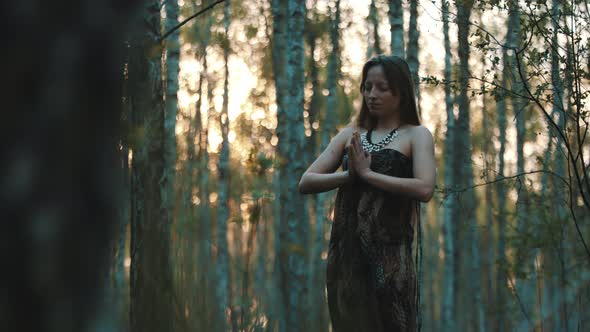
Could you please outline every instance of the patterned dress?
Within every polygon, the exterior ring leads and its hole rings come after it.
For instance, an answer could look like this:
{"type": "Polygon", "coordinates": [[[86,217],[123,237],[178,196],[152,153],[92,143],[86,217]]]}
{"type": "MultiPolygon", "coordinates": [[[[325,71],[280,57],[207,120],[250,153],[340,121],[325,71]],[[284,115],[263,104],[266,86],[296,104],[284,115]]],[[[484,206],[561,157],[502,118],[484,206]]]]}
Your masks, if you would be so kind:
{"type": "MultiPolygon", "coordinates": [[[[329,246],[326,275],[328,303],[331,320],[334,332],[380,332],[415,331],[419,329],[418,312],[419,295],[414,261],[412,255],[412,245],[415,225],[419,225],[419,202],[410,198],[384,191],[362,182],[362,181],[339,188],[336,198],[334,215],[329,246]]],[[[371,169],[376,172],[398,177],[413,177],[412,160],[397,150],[386,148],[372,153],[371,169]]],[[[347,169],[347,156],[345,152],[342,162],[343,168],[347,169]]]]}

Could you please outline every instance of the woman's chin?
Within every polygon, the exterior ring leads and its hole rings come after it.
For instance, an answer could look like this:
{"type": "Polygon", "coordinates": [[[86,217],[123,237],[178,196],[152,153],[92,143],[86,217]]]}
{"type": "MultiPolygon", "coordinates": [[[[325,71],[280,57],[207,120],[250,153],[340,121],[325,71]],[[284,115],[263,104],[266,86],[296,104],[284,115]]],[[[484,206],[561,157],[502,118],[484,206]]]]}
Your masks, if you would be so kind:
{"type": "Polygon", "coordinates": [[[383,115],[383,111],[379,109],[369,109],[369,112],[372,116],[379,117],[383,115]]]}

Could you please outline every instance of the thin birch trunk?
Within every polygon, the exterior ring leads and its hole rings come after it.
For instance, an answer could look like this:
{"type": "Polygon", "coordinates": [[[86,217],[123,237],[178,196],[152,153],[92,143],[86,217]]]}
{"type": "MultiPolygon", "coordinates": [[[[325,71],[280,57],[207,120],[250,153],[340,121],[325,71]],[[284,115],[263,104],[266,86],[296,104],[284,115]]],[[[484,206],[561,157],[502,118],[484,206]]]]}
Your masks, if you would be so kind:
{"type": "Polygon", "coordinates": [[[418,4],[419,0],[410,0],[410,16],[407,48],[406,46],[407,54],[407,62],[411,72],[413,80],[417,106],[419,114],[421,109],[420,106],[420,89],[419,66],[419,38],[420,34],[417,23],[418,15],[418,4]]]}
{"type": "Polygon", "coordinates": [[[222,138],[218,169],[219,173],[218,186],[218,207],[216,231],[217,252],[216,269],[216,290],[218,322],[218,331],[226,331],[229,325],[226,312],[229,310],[231,316],[231,300],[230,296],[231,290],[229,264],[229,255],[227,238],[229,215],[229,196],[230,190],[229,185],[230,181],[229,166],[229,144],[228,140],[229,126],[228,108],[229,102],[229,93],[228,89],[229,79],[229,68],[228,64],[229,52],[229,38],[228,34],[230,22],[230,1],[226,0],[224,6],[224,25],[225,41],[223,44],[224,75],[223,98],[223,103],[222,110],[219,116],[219,123],[222,138]]]}
{"type": "MultiPolygon", "coordinates": [[[[316,11],[311,10],[308,19],[310,23],[310,27],[305,29],[305,38],[310,49],[309,66],[309,80],[312,86],[312,96],[307,111],[308,116],[306,120],[309,125],[310,134],[307,140],[307,144],[304,153],[305,164],[310,165],[313,161],[318,145],[318,136],[321,101],[322,96],[321,91],[322,89],[319,78],[319,68],[314,56],[318,48],[317,15],[316,11]]],[[[320,266],[315,258],[315,243],[312,239],[312,250],[310,256],[308,277],[308,288],[311,294],[318,294],[317,290],[321,283],[317,279],[320,266]]],[[[317,205],[318,195],[310,195],[305,198],[309,204],[310,208],[310,216],[313,215],[314,232],[318,231],[317,212],[315,209],[317,205]]],[[[324,300],[318,300],[313,295],[309,297],[309,304],[310,308],[318,308],[323,304],[324,300]]],[[[318,323],[321,311],[313,309],[310,315],[310,322],[318,323]]],[[[318,0],[314,0],[311,4],[311,9],[316,8],[318,0]]]]}
{"type": "MultiPolygon", "coordinates": [[[[175,169],[177,154],[176,131],[176,118],[178,111],[178,99],[177,95],[178,91],[179,59],[180,46],[179,41],[179,33],[177,29],[176,31],[166,38],[166,84],[164,134],[164,173],[162,179],[162,197],[166,211],[168,215],[167,219],[172,223],[172,217],[174,213],[175,191],[175,169]]],[[[178,15],[179,13],[178,0],[168,0],[165,5],[166,11],[166,30],[169,30],[178,24],[178,15]]]]}
{"type": "MultiPolygon", "coordinates": [[[[334,128],[332,112],[336,109],[337,99],[338,80],[340,76],[340,36],[338,27],[340,22],[340,0],[334,0],[331,10],[331,14],[330,39],[332,46],[328,64],[328,70],[326,86],[328,90],[328,94],[326,102],[326,108],[322,127],[321,143],[320,141],[318,152],[323,150],[328,144],[334,128]]],[[[323,305],[319,308],[325,309],[326,305],[325,278],[325,263],[321,256],[322,249],[325,248],[325,226],[328,219],[326,211],[326,203],[329,197],[329,193],[321,193],[317,195],[315,210],[316,212],[316,221],[314,239],[314,245],[312,253],[312,260],[315,260],[314,266],[317,266],[321,276],[316,282],[322,286],[317,293],[319,297],[317,299],[323,305]]]]}
{"type": "MultiPolygon", "coordinates": [[[[442,295],[443,299],[442,304],[442,331],[447,332],[456,331],[455,324],[455,312],[456,304],[454,287],[455,283],[454,265],[455,267],[454,256],[453,229],[455,221],[453,217],[457,214],[452,210],[456,209],[456,195],[452,193],[444,199],[443,231],[444,241],[444,265],[443,269],[444,279],[442,295]]],[[[445,60],[444,74],[445,82],[444,90],[445,90],[446,119],[447,125],[445,141],[444,167],[445,175],[445,187],[448,189],[453,187],[455,183],[453,167],[454,153],[454,145],[455,117],[453,111],[453,96],[451,90],[452,57],[449,34],[448,1],[443,0],[442,5],[443,28],[444,38],[445,60]]]]}
{"type": "MultiPolygon", "coordinates": [[[[310,309],[310,315],[311,329],[320,331],[320,320],[324,303],[324,297],[320,295],[323,288],[321,277],[321,251],[323,243],[322,238],[317,237],[318,232],[322,232],[322,223],[321,216],[318,215],[317,207],[318,195],[312,195],[307,198],[313,207],[314,223],[312,245],[308,269],[308,287],[310,295],[308,299],[308,306],[310,309]]],[[[316,12],[312,10],[308,17],[312,24],[306,31],[306,39],[310,49],[309,65],[310,69],[309,79],[312,86],[312,94],[308,109],[308,117],[311,134],[308,138],[305,153],[306,166],[311,164],[316,153],[318,132],[319,126],[314,129],[314,124],[319,124],[321,93],[321,88],[319,80],[319,69],[314,57],[318,45],[317,40],[318,35],[315,26],[317,18],[316,12]]],[[[317,5],[317,1],[313,1],[310,8],[314,9],[317,5]]]]}
{"type": "MultiPolygon", "coordinates": [[[[161,193],[165,212],[171,228],[173,223],[176,209],[175,203],[176,199],[175,189],[177,153],[176,128],[176,119],[178,111],[178,99],[177,95],[179,88],[178,83],[180,50],[179,37],[179,31],[177,30],[167,37],[165,41],[166,53],[164,67],[165,65],[165,102],[164,127],[163,150],[164,167],[161,185],[161,193]]],[[[168,0],[165,4],[166,17],[165,24],[166,31],[177,25],[179,12],[178,0],[168,0]]],[[[182,250],[182,241],[171,244],[182,250]]],[[[176,269],[177,273],[183,274],[183,269],[176,269]]],[[[178,315],[179,319],[184,319],[185,315],[178,315]]],[[[171,264],[176,266],[176,262],[172,261],[171,264]]],[[[175,254],[171,254],[173,258],[178,256],[175,254]]],[[[184,324],[179,321],[178,324],[184,324]]]]}
{"type": "MultiPolygon", "coordinates": [[[[314,128],[314,124],[319,124],[320,117],[321,97],[322,99],[321,86],[319,75],[320,69],[317,62],[315,60],[314,55],[319,46],[317,40],[318,34],[313,26],[306,30],[306,39],[310,49],[309,68],[310,66],[309,80],[312,86],[312,93],[311,100],[307,109],[310,128],[310,135],[307,140],[307,146],[305,150],[306,154],[306,164],[313,162],[313,157],[316,152],[318,145],[318,134],[319,126],[314,128]]],[[[315,2],[312,5],[314,9],[317,3],[315,2]]],[[[316,19],[314,14],[312,19],[316,19]]]]}
{"type": "MultiPolygon", "coordinates": [[[[503,92],[503,97],[497,102],[499,136],[500,146],[498,164],[498,172],[497,179],[499,180],[497,185],[498,215],[498,237],[497,256],[499,265],[496,284],[497,290],[497,296],[496,307],[498,311],[495,324],[495,330],[499,331],[508,329],[507,318],[507,301],[508,291],[507,286],[508,278],[508,264],[506,256],[506,239],[507,229],[506,225],[508,217],[506,211],[506,198],[507,192],[505,184],[501,179],[505,177],[505,159],[504,157],[506,149],[507,107],[509,85],[511,80],[510,76],[512,60],[507,48],[503,48],[502,53],[502,78],[501,87],[507,90],[503,92]]],[[[514,34],[515,16],[509,16],[507,33],[505,40],[505,45],[513,45],[516,39],[514,34]]]]}
{"type": "Polygon", "coordinates": [[[372,48],[370,50],[369,57],[375,54],[377,55],[382,53],[382,51],[379,34],[379,17],[375,2],[377,0],[371,0],[368,19],[372,26],[373,38],[372,48]]]}
{"type": "Polygon", "coordinates": [[[400,57],[405,58],[404,41],[403,9],[401,0],[389,0],[389,20],[390,24],[391,40],[390,49],[392,54],[400,57]]]}
{"type": "MultiPolygon", "coordinates": [[[[483,273],[485,284],[485,299],[484,303],[494,303],[493,284],[492,282],[496,269],[491,268],[494,261],[494,253],[493,214],[494,209],[493,194],[493,188],[490,184],[485,187],[485,221],[486,226],[482,239],[482,243],[485,248],[482,252],[484,253],[483,264],[483,273]]],[[[489,139],[484,139],[483,143],[484,167],[485,182],[492,182],[491,172],[494,163],[489,161],[488,156],[495,156],[495,150],[489,139]]],[[[485,93],[482,96],[482,125],[483,137],[491,137],[493,130],[490,125],[493,123],[487,106],[487,99],[485,93]]],[[[486,58],[482,55],[481,59],[482,67],[482,72],[481,77],[484,77],[486,68],[486,58]]],[[[488,319],[484,326],[487,330],[492,329],[491,325],[492,320],[488,319]]],[[[485,316],[489,317],[488,313],[484,312],[485,316]]]]}
{"type": "MultiPolygon", "coordinates": [[[[210,157],[208,150],[209,144],[209,129],[213,120],[213,114],[216,110],[214,104],[214,90],[216,82],[213,76],[209,73],[207,56],[205,54],[203,70],[207,78],[207,97],[208,105],[207,114],[205,120],[205,128],[202,133],[201,145],[200,149],[202,152],[199,163],[200,175],[200,187],[199,191],[202,204],[200,219],[202,222],[202,247],[204,283],[201,288],[208,291],[206,299],[214,299],[215,297],[215,265],[213,264],[214,258],[212,252],[213,243],[215,242],[211,220],[212,220],[212,214],[210,198],[211,191],[210,186],[210,175],[209,171],[210,157]]],[[[212,317],[216,309],[210,307],[205,300],[205,307],[208,314],[206,317],[212,317]]],[[[215,327],[215,321],[211,322],[206,322],[209,328],[215,327]]]]}
{"type": "MultiPolygon", "coordinates": [[[[288,84],[286,72],[286,52],[288,44],[287,26],[288,14],[287,9],[289,0],[272,0],[273,32],[271,43],[272,51],[272,64],[274,76],[277,111],[277,124],[275,136],[279,138],[276,149],[275,166],[273,174],[273,189],[276,198],[273,205],[274,235],[274,271],[280,271],[273,274],[274,290],[272,294],[274,298],[272,302],[284,304],[286,300],[282,290],[288,286],[283,281],[282,262],[282,240],[285,236],[286,226],[284,222],[282,206],[286,205],[288,201],[283,189],[282,179],[284,171],[284,157],[288,132],[286,128],[286,113],[288,84]]],[[[277,326],[278,332],[286,332],[286,305],[274,305],[270,314],[269,325],[277,326]]]]}
{"type": "MultiPolygon", "coordinates": [[[[198,256],[200,276],[200,289],[205,292],[198,297],[202,304],[200,308],[203,312],[204,317],[212,317],[216,309],[207,304],[215,298],[215,290],[213,284],[215,280],[214,275],[212,248],[213,239],[210,203],[210,179],[209,162],[210,158],[208,150],[209,144],[209,130],[212,116],[215,111],[213,96],[213,92],[216,82],[213,75],[210,74],[208,64],[207,49],[209,45],[211,34],[210,30],[213,23],[213,18],[209,16],[206,27],[202,48],[203,59],[202,74],[207,87],[205,92],[201,87],[203,100],[207,100],[207,108],[205,113],[199,112],[201,116],[194,121],[199,121],[203,126],[199,133],[199,154],[197,168],[198,180],[198,197],[200,202],[198,212],[199,232],[198,256]]],[[[206,320],[202,320],[202,328],[209,329],[213,328],[216,320],[212,318],[213,322],[206,320]]],[[[198,106],[202,106],[201,102],[198,106]]]]}
{"type": "MultiPolygon", "coordinates": [[[[559,69],[558,38],[558,29],[560,20],[559,16],[560,5],[559,1],[553,0],[551,4],[551,11],[555,18],[551,20],[554,31],[552,38],[553,44],[551,62],[551,74],[553,90],[553,95],[552,116],[559,115],[559,122],[560,128],[565,129],[561,120],[564,116],[564,102],[563,98],[564,94],[564,88],[559,69]]],[[[551,307],[559,312],[563,301],[559,275],[559,261],[553,250],[547,256],[550,261],[552,269],[549,284],[546,288],[551,288],[551,307]]],[[[555,151],[554,169],[557,174],[565,177],[564,157],[557,156],[562,153],[559,147],[562,146],[558,137],[556,136],[557,141],[555,151]]],[[[562,206],[567,203],[559,200],[559,193],[566,189],[561,183],[554,181],[553,195],[558,211],[558,216],[560,216],[559,211],[563,211],[562,206]]],[[[552,329],[558,332],[561,328],[561,316],[558,314],[554,316],[552,329]]],[[[546,162],[552,160],[550,155],[545,158],[546,162]]],[[[544,318],[544,313],[550,310],[540,313],[544,318]]],[[[563,219],[558,218],[560,223],[563,219]]],[[[552,140],[552,134],[549,139],[552,140]]]]}
{"type": "MultiPolygon", "coordinates": [[[[535,310],[534,289],[534,263],[527,247],[526,241],[523,241],[516,250],[518,259],[517,269],[522,270],[523,279],[517,279],[515,283],[517,295],[520,300],[520,306],[526,319],[533,323],[535,310]]],[[[518,75],[516,68],[516,61],[512,58],[510,67],[513,68],[512,73],[512,90],[518,95],[512,97],[513,112],[516,119],[516,130],[517,174],[521,174],[525,173],[524,164],[525,122],[526,107],[527,105],[525,98],[519,97],[526,94],[524,84],[518,75]]],[[[527,228],[531,220],[527,209],[528,201],[528,197],[526,183],[526,179],[522,177],[521,182],[517,189],[518,195],[516,204],[517,228],[522,237],[528,234],[527,228]]],[[[514,0],[509,3],[509,19],[514,21],[511,25],[512,33],[516,38],[513,46],[520,47],[520,43],[516,41],[521,39],[521,31],[519,19],[520,14],[518,3],[514,0]]],[[[532,324],[529,328],[533,328],[532,324]]]]}
{"type": "MultiPolygon", "coordinates": [[[[471,156],[470,113],[469,100],[467,94],[469,82],[469,46],[468,42],[469,24],[473,1],[463,1],[457,5],[458,13],[458,31],[460,75],[459,113],[457,124],[456,148],[458,153],[456,158],[461,164],[459,168],[461,175],[461,183],[463,187],[473,187],[473,174],[471,156]]],[[[472,324],[468,328],[477,331],[485,331],[485,325],[483,305],[481,298],[481,294],[479,244],[477,221],[475,217],[475,199],[473,190],[469,190],[466,194],[464,208],[461,217],[467,224],[467,237],[469,245],[470,256],[469,279],[470,299],[469,304],[472,311],[470,315],[472,324]]]]}
{"type": "MultiPolygon", "coordinates": [[[[559,296],[562,300],[567,297],[568,290],[568,286],[571,282],[566,267],[570,259],[568,251],[567,227],[566,225],[568,221],[566,207],[572,202],[567,199],[571,200],[576,199],[577,195],[571,192],[576,189],[569,188],[561,183],[556,182],[556,188],[555,203],[557,215],[557,219],[560,224],[559,231],[560,231],[557,252],[557,257],[559,261],[559,296]],[[568,196],[565,193],[569,191],[568,196]]],[[[567,97],[565,100],[565,112],[560,112],[560,116],[558,122],[558,126],[564,133],[567,127],[566,122],[567,116],[574,116],[573,105],[572,101],[574,90],[572,73],[566,70],[565,74],[564,87],[567,92],[567,97]]],[[[568,179],[569,168],[574,162],[569,160],[566,154],[567,149],[563,141],[558,140],[554,163],[555,171],[557,175],[568,179]]],[[[570,307],[567,302],[562,301],[560,307],[560,314],[561,324],[560,328],[564,331],[573,331],[570,319],[570,307]]],[[[566,59],[567,67],[570,68],[573,64],[574,50],[569,38],[566,43],[566,59]]],[[[569,19],[566,15],[564,19],[569,19]]]]}
{"type": "MultiPolygon", "coordinates": [[[[202,121],[202,114],[201,110],[203,95],[203,85],[205,76],[202,70],[199,74],[199,81],[197,91],[198,98],[195,104],[195,113],[191,121],[187,135],[187,159],[186,184],[184,188],[183,202],[185,210],[185,224],[195,223],[196,234],[199,236],[203,233],[203,224],[198,216],[193,199],[196,175],[201,175],[200,172],[195,172],[202,152],[200,149],[201,143],[202,121]]],[[[189,235],[187,246],[190,255],[187,266],[187,272],[191,281],[187,282],[189,289],[189,294],[186,299],[191,312],[201,312],[196,300],[203,270],[201,268],[204,264],[201,249],[201,239],[196,244],[189,235]],[[193,262],[195,251],[197,255],[193,262]]],[[[206,203],[199,201],[199,208],[206,203]]],[[[203,59],[197,59],[200,63],[203,59]]]]}

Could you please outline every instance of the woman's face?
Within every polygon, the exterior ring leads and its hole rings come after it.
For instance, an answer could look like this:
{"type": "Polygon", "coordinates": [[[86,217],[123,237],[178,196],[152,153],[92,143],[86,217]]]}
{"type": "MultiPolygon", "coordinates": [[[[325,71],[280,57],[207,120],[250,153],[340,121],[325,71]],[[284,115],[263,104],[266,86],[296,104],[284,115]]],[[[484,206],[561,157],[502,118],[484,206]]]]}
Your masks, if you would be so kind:
{"type": "Polygon", "coordinates": [[[371,114],[378,116],[388,115],[397,111],[400,103],[400,98],[398,93],[394,93],[390,88],[381,65],[375,65],[368,70],[366,79],[363,86],[363,92],[364,100],[371,114]]]}

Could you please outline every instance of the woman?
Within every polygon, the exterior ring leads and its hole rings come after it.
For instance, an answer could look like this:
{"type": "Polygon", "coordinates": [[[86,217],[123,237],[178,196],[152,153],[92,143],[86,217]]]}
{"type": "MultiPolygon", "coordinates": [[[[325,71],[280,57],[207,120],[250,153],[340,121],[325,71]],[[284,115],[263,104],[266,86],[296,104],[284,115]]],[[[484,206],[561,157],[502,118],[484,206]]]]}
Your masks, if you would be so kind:
{"type": "Polygon", "coordinates": [[[362,72],[361,90],[363,97],[362,107],[356,119],[333,138],[327,147],[303,174],[299,184],[299,191],[305,194],[323,192],[338,188],[327,261],[327,289],[329,310],[334,331],[374,332],[414,331],[420,328],[418,304],[419,294],[412,252],[414,228],[418,226],[418,242],[420,242],[419,202],[429,202],[433,194],[435,179],[435,166],[433,137],[429,130],[420,124],[417,112],[413,84],[407,63],[401,57],[380,55],[369,60],[364,66],[362,72]],[[343,171],[335,172],[341,164],[343,171]]]}

